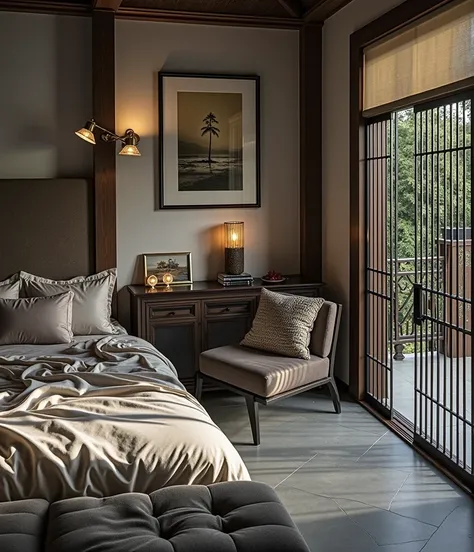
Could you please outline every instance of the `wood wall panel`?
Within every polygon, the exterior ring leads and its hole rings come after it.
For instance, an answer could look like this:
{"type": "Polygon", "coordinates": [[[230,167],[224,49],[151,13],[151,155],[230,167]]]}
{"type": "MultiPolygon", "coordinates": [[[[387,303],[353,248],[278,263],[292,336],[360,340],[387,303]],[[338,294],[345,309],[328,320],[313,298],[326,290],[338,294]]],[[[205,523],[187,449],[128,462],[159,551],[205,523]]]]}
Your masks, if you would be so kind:
{"type": "Polygon", "coordinates": [[[300,31],[300,207],[301,272],[304,277],[318,281],[322,281],[322,25],[318,24],[303,26],[300,31]]]}
{"type": "MultiPolygon", "coordinates": [[[[105,143],[97,136],[97,143],[94,149],[95,216],[96,256],[96,270],[99,271],[117,266],[116,239],[116,143],[105,143]]],[[[92,17],[93,55],[93,115],[98,124],[110,130],[115,132],[115,13],[110,10],[94,10],[92,17]]]]}

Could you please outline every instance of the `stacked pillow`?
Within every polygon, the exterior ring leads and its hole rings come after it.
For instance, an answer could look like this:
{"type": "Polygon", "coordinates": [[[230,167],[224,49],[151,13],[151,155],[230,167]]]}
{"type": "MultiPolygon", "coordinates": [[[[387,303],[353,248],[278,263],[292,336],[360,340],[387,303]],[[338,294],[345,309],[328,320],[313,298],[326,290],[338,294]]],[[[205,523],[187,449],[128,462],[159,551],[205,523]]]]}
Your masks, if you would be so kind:
{"type": "Polygon", "coordinates": [[[112,309],[111,305],[116,281],[116,269],[110,269],[88,277],[82,276],[67,280],[53,280],[37,276],[24,272],[0,283],[0,345],[31,343],[35,344],[66,343],[72,340],[73,335],[91,335],[114,334],[116,330],[111,319],[112,309]]]}

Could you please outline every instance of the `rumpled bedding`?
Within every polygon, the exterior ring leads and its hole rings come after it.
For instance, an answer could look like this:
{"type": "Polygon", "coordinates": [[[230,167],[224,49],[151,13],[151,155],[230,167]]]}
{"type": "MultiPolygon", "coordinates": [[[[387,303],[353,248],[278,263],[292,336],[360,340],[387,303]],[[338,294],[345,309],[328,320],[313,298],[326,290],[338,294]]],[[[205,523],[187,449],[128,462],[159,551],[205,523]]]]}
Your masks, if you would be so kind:
{"type": "Polygon", "coordinates": [[[164,486],[179,484],[209,484],[215,482],[250,479],[246,467],[235,449],[197,400],[184,390],[171,363],[149,343],[136,337],[116,335],[74,342],[71,346],[36,346],[32,349],[0,347],[0,501],[28,498],[43,498],[52,501],[79,496],[102,497],[127,492],[149,493],[164,486]]]}

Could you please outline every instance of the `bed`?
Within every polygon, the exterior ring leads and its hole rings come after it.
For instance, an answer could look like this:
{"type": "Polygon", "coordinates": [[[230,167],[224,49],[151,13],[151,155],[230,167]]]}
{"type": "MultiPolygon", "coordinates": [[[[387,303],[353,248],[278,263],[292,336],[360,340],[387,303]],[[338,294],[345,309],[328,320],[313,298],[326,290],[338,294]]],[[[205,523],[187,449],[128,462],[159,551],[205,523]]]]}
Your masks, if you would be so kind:
{"type": "MultiPolygon", "coordinates": [[[[250,479],[246,468],[238,453],[195,398],[184,390],[171,363],[149,343],[126,333],[116,321],[112,332],[106,335],[74,335],[71,342],[44,344],[0,344],[0,502],[28,498],[43,498],[52,501],[80,496],[101,497],[128,492],[150,493],[164,486],[180,484],[209,484],[215,482],[250,479]]],[[[0,192],[4,198],[28,193],[30,232],[25,228],[15,248],[1,224],[10,225],[7,207],[0,208],[0,279],[22,269],[57,278],[68,278],[79,273],[92,273],[94,267],[90,236],[90,198],[88,184],[75,179],[59,186],[56,181],[45,181],[43,188],[36,181],[33,188],[22,181],[0,181],[0,192]],[[40,219],[45,220],[45,210],[49,209],[55,220],[47,219],[46,229],[30,220],[39,217],[32,205],[40,201],[45,205],[40,219]],[[48,200],[49,187],[61,195],[62,209],[52,211],[48,200]],[[46,247],[52,223],[61,238],[46,247]],[[28,255],[22,256],[16,251],[21,242],[28,255]],[[76,214],[68,218],[68,210],[76,214]]]]}

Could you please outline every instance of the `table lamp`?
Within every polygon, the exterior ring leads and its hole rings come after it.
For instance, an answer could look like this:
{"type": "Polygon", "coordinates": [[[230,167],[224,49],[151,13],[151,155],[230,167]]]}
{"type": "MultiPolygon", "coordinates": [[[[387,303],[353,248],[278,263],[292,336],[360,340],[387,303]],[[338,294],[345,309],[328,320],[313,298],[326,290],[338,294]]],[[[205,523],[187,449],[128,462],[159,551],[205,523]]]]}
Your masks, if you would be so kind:
{"type": "Polygon", "coordinates": [[[244,222],[224,222],[225,244],[225,274],[238,275],[243,273],[244,269],[244,222]]]}

